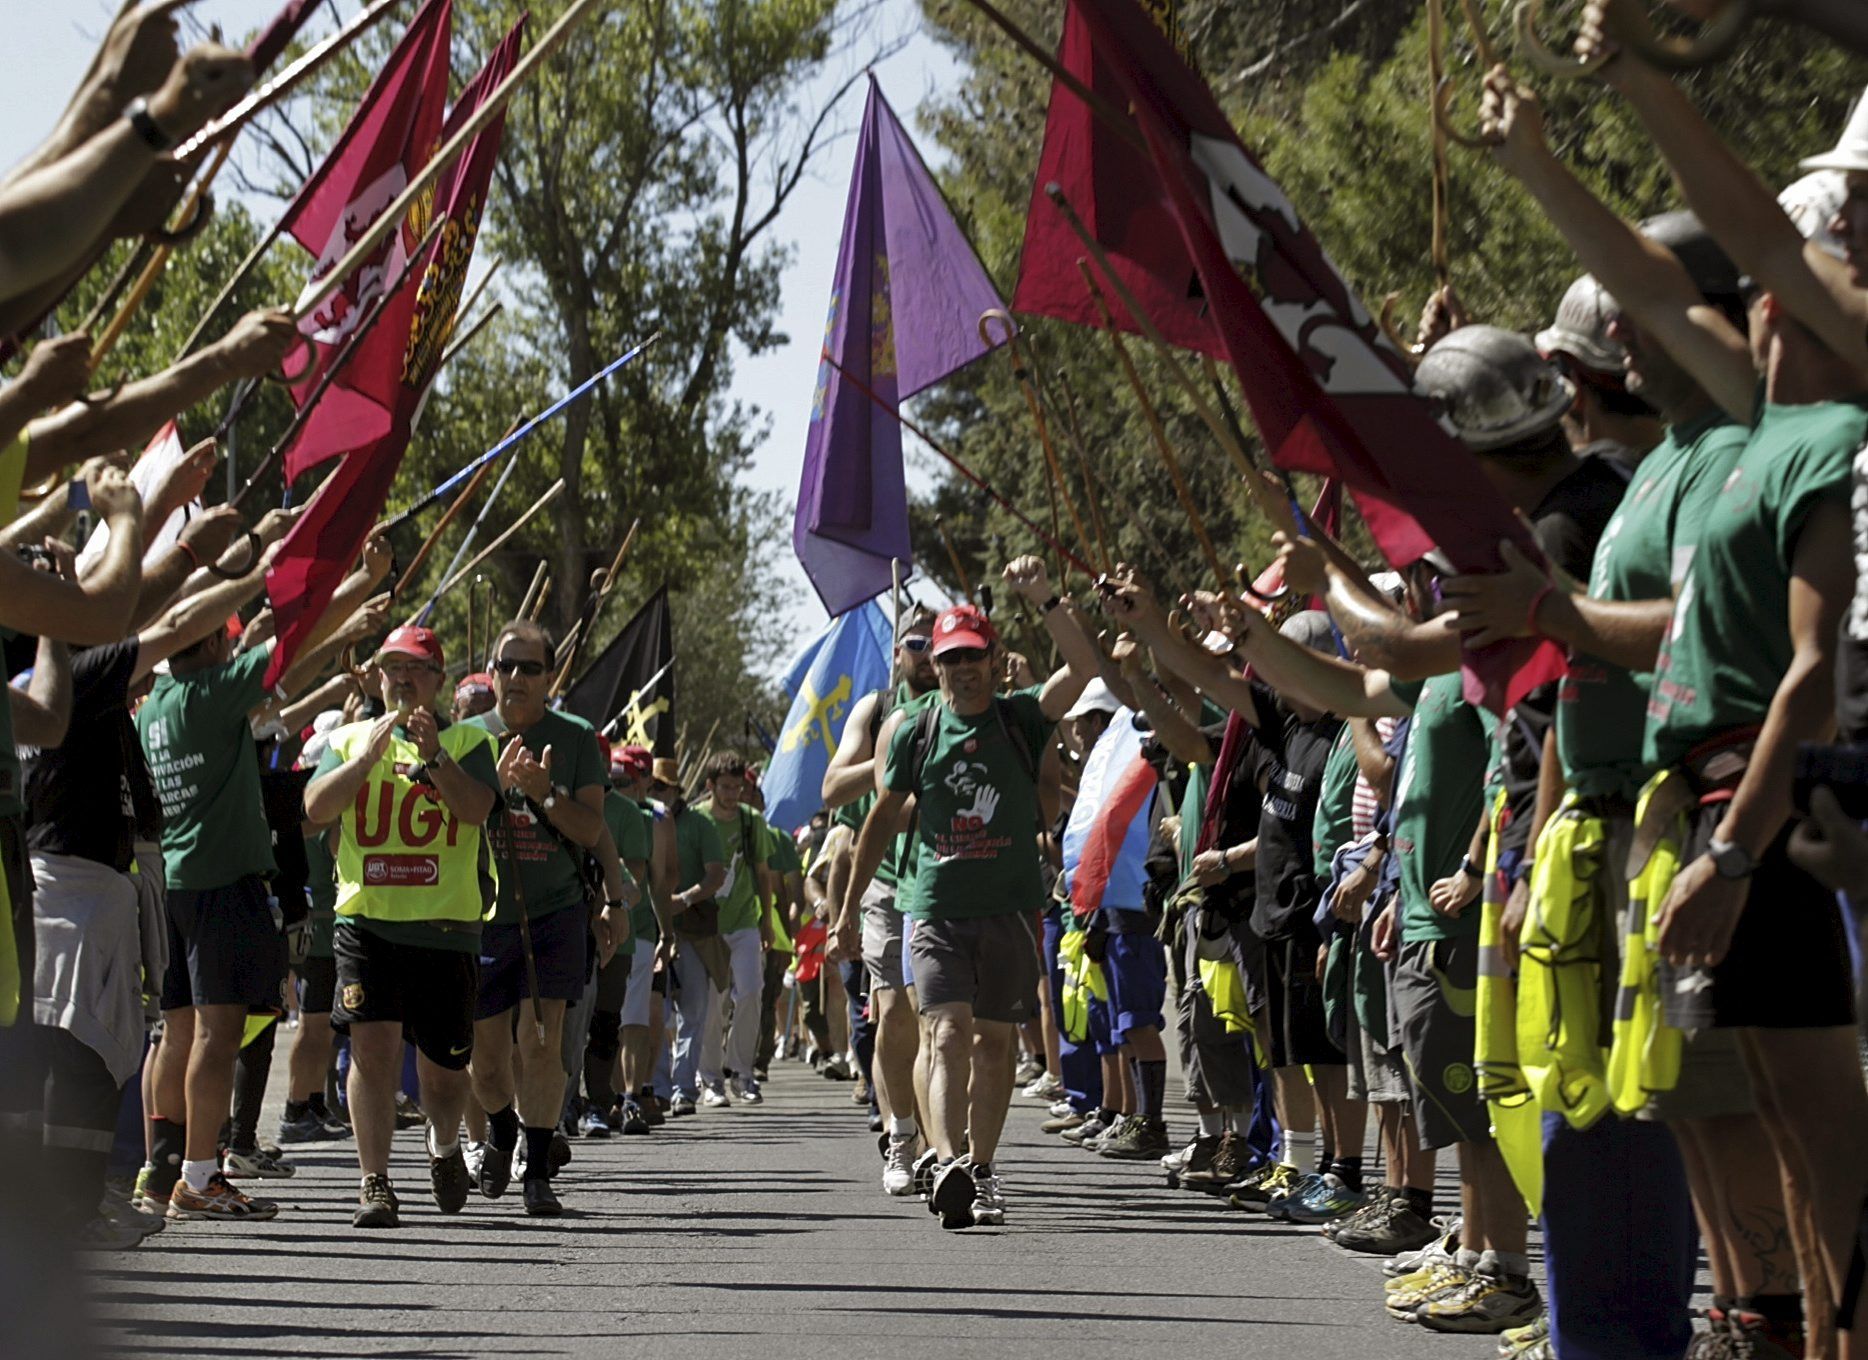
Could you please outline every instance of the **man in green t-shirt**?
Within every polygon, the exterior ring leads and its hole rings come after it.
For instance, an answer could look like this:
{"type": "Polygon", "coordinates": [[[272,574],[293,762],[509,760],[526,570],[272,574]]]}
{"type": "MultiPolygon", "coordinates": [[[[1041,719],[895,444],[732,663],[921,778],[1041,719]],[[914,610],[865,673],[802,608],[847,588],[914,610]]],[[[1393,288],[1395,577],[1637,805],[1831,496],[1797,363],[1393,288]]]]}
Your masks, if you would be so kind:
{"type": "Polygon", "coordinates": [[[623,828],[617,851],[643,892],[630,914],[630,968],[619,1021],[619,1044],[622,1081],[618,1128],[624,1135],[642,1135],[663,1120],[651,1088],[653,1057],[650,1048],[651,1008],[662,1004],[665,993],[658,989],[657,962],[664,949],[659,900],[668,890],[654,869],[659,820],[648,796],[653,757],[645,747],[630,745],[614,750],[611,763],[612,799],[628,803],[628,809],[615,808],[623,828]]]}
{"type": "Polygon", "coordinates": [[[593,930],[615,937],[628,929],[626,913],[604,900],[588,902],[582,860],[605,833],[602,812],[604,772],[595,732],[586,722],[546,708],[554,650],[549,635],[535,624],[518,619],[505,626],[494,640],[492,668],[497,700],[496,710],[464,722],[503,738],[498,770],[504,804],[487,825],[499,881],[498,908],[481,936],[472,1073],[476,1095],[488,1115],[490,1149],[482,1164],[479,1189],[490,1199],[505,1192],[523,1117],[526,1147],[523,1192],[526,1213],[550,1217],[562,1211],[549,1180],[555,1169],[553,1138],[562,1110],[566,1076],[561,1047],[567,1005],[582,999],[591,968],[589,941],[593,930]]]}
{"type": "Polygon", "coordinates": [[[647,954],[651,969],[658,936],[653,920],[653,909],[646,891],[652,822],[651,816],[623,791],[630,779],[605,738],[598,737],[607,775],[603,817],[621,866],[639,894],[629,911],[630,935],[618,945],[612,958],[598,970],[595,992],[589,1000],[592,1013],[578,1070],[572,1072],[571,1096],[575,1098],[580,1075],[586,1098],[576,1126],[580,1136],[602,1138],[614,1131],[636,1134],[646,1133],[649,1127],[631,1095],[619,1097],[616,1084],[621,1052],[623,1015],[632,986],[637,956],[647,954]]]}
{"type": "Polygon", "coordinates": [[[719,935],[716,897],[725,883],[727,854],[714,818],[687,804],[681,791],[677,761],[663,757],[654,761],[652,790],[662,802],[661,822],[673,822],[672,889],[668,897],[668,916],[675,947],[672,963],[675,1015],[669,1074],[671,1097],[669,1114],[677,1117],[695,1114],[703,1036],[712,1010],[716,985],[708,964],[709,955],[724,973],[725,959],[719,935]]]}
{"type": "Polygon", "coordinates": [[[1052,729],[1099,669],[1100,655],[1073,611],[1054,593],[1042,563],[1029,555],[1007,565],[1006,582],[1035,605],[1066,663],[1040,690],[997,695],[996,631],[981,610],[967,603],[945,610],[934,623],[932,650],[940,691],[914,714],[892,714],[877,742],[886,753],[876,802],[865,820],[840,911],[854,913],[896,835],[909,797],[915,798],[919,856],[909,913],[915,924],[907,945],[929,1049],[929,1118],[937,1163],[928,1205],[946,1228],[1003,1223],[1006,1205],[992,1162],[1014,1085],[1017,1023],[1036,1017],[1039,976],[1038,924],[1044,900],[1037,842],[1043,828],[1036,774],[1052,729]]]}
{"type": "MultiPolygon", "coordinates": [[[[302,988],[299,1001],[300,1023],[289,1066],[289,1090],[277,1138],[281,1144],[342,1140],[349,1130],[326,1108],[325,1096],[334,1046],[330,1018],[336,987],[336,967],[333,951],[336,894],[335,860],[327,828],[307,828],[303,840],[307,871],[310,940],[308,956],[297,969],[302,988]]],[[[338,710],[328,710],[330,724],[317,733],[301,758],[302,768],[315,769],[328,741],[329,732],[342,723],[338,710]]]]}
{"type": "Polygon", "coordinates": [[[337,881],[333,938],[337,985],[330,1023],[351,1038],[348,1098],[362,1177],[353,1227],[399,1227],[399,1204],[387,1173],[406,1036],[416,1047],[432,1192],[442,1213],[457,1214],[466,1203],[471,1184],[458,1130],[472,1092],[467,1066],[474,1047],[474,1002],[481,921],[493,889],[483,830],[499,803],[492,737],[470,723],[443,727],[433,709],[445,665],[439,639],[427,628],[406,626],[391,631],[376,656],[385,716],[336,729],[305,792],[305,818],[315,826],[335,826],[337,881]]]}
{"type": "Polygon", "coordinates": [[[770,942],[767,826],[762,815],[742,800],[747,791],[746,764],[736,752],[722,751],[710,758],[705,769],[708,796],[698,809],[712,820],[726,854],[725,883],[718,892],[719,934],[728,952],[730,982],[713,1001],[715,1018],[708,1023],[700,1064],[701,1105],[725,1108],[734,1098],[746,1104],[762,1104],[762,1092],[753,1074],[763,988],[763,951],[770,942]]]}

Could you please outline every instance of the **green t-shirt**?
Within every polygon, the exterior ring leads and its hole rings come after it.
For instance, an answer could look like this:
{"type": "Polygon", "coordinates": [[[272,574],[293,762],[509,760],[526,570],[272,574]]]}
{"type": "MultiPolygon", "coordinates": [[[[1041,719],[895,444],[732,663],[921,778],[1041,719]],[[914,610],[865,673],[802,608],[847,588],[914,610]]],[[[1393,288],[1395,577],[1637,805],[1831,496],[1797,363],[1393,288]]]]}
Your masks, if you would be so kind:
{"type": "MultiPolygon", "coordinates": [[[[876,870],[874,881],[894,891],[898,890],[900,878],[899,861],[905,847],[910,843],[906,834],[893,837],[876,870]]],[[[876,800],[876,794],[872,791],[864,794],[857,800],[838,809],[833,816],[833,822],[847,826],[859,837],[865,821],[876,800]]]]}
{"type": "Polygon", "coordinates": [[[304,837],[304,851],[308,867],[307,888],[311,928],[311,957],[331,958],[337,892],[335,858],[330,850],[324,832],[304,837]]]}
{"type": "MultiPolygon", "coordinates": [[[[626,871],[633,877],[634,871],[628,868],[630,860],[646,861],[650,854],[650,816],[624,795],[612,789],[605,792],[604,819],[626,871]]],[[[630,911],[630,938],[615,951],[620,955],[633,955],[639,935],[644,928],[641,917],[646,912],[653,932],[653,910],[648,900],[648,888],[646,882],[638,882],[643,896],[630,911]]]]}
{"type": "Polygon", "coordinates": [[[1327,760],[1312,829],[1312,844],[1315,875],[1321,883],[1328,883],[1334,854],[1352,838],[1354,796],[1358,772],[1352,728],[1346,723],[1342,728],[1327,760]]]}
{"type": "Polygon", "coordinates": [[[1434,882],[1456,872],[1471,843],[1484,804],[1482,790],[1495,745],[1496,717],[1464,700],[1460,673],[1450,673],[1419,682],[1393,682],[1393,693],[1413,706],[1412,722],[1395,784],[1393,846],[1401,857],[1400,886],[1403,937],[1409,940],[1439,940],[1477,936],[1481,915],[1475,902],[1456,919],[1433,912],[1427,892],[1434,882]]]}
{"type": "Polygon", "coordinates": [[[885,785],[892,791],[917,794],[916,838],[920,844],[912,900],[899,905],[917,919],[977,918],[1038,909],[1044,900],[1036,837],[1042,828],[1035,772],[1053,725],[1042,713],[1035,688],[998,699],[999,709],[964,718],[941,700],[917,789],[914,784],[913,749],[917,724],[913,715],[894,732],[885,763],[885,785]],[[1026,755],[1021,758],[1013,744],[1015,730],[1022,738],[1026,755]]]}
{"type": "Polygon", "coordinates": [[[699,805],[699,810],[713,822],[727,857],[725,887],[715,896],[720,905],[719,928],[722,934],[758,927],[761,898],[757,870],[767,866],[768,842],[767,825],[761,815],[749,807],[739,806],[734,817],[722,821],[714,816],[710,799],[699,805]]]}
{"type": "Polygon", "coordinates": [[[1824,501],[1848,507],[1853,456],[1868,437],[1868,405],[1856,402],[1828,402],[1797,406],[1765,404],[1750,439],[1703,516],[1662,648],[1648,705],[1643,756],[1650,769],[1673,765],[1706,740],[1736,728],[1762,723],[1794,653],[1788,619],[1788,589],[1797,541],[1811,513],[1824,501]]]}
{"type": "MultiPolygon", "coordinates": [[[[767,860],[770,870],[781,878],[796,874],[802,875],[803,865],[792,837],[778,828],[767,825],[767,860]]],[[[776,899],[769,905],[767,915],[772,931],[774,950],[783,953],[793,953],[794,949],[789,930],[776,899]]]]}
{"type": "MultiPolygon", "coordinates": [[[[496,858],[500,891],[493,924],[516,924],[519,918],[518,900],[523,899],[527,918],[536,919],[585,902],[581,866],[550,827],[540,826],[531,808],[500,805],[485,827],[496,858]]],[[[593,727],[573,715],[549,711],[522,735],[526,748],[538,757],[548,745],[552,749],[551,780],[557,787],[571,791],[569,797],[586,787],[605,785],[607,778],[593,727]]],[[[497,745],[503,747],[508,738],[502,723],[496,731],[488,713],[465,721],[493,733],[497,745]]]]}
{"type": "Polygon", "coordinates": [[[682,810],[676,820],[676,840],[678,867],[678,881],[675,886],[675,892],[683,892],[703,881],[708,863],[726,864],[727,856],[718,828],[711,817],[695,808],[689,807],[682,810]]]}
{"type": "Polygon", "coordinates": [[[161,675],[137,714],[137,728],[164,816],[161,838],[167,887],[172,890],[203,890],[228,886],[249,875],[270,875],[276,867],[263,805],[259,767],[247,714],[268,696],[263,681],[271,650],[264,646],[217,666],[183,676],[161,675]]]}
{"type": "MultiPolygon", "coordinates": [[[[1669,428],[1663,440],[1639,463],[1622,502],[1598,541],[1589,583],[1591,599],[1646,602],[1672,598],[1677,563],[1689,556],[1704,521],[1751,433],[1716,411],[1685,425],[1669,428]]],[[[1634,672],[1598,657],[1576,651],[1560,684],[1556,722],[1557,744],[1567,783],[1582,795],[1635,799],[1646,776],[1640,755],[1652,674],[1634,672]]]]}

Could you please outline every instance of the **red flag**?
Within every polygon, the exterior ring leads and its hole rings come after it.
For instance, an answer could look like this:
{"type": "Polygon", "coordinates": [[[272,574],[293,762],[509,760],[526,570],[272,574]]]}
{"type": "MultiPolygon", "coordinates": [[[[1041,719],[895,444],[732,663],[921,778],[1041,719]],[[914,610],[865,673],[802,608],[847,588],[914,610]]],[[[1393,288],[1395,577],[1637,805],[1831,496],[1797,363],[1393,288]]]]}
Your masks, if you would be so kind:
{"type": "Polygon", "coordinates": [[[266,71],[297,35],[319,0],[288,0],[285,5],[264,30],[257,35],[245,54],[256,72],[266,71]]]}
{"type": "MultiPolygon", "coordinates": [[[[326,479],[288,535],[266,581],[277,619],[277,642],[268,672],[269,686],[283,674],[322,615],[380,516],[409,441],[413,420],[427,394],[454,323],[503,135],[503,111],[478,133],[460,159],[439,177],[432,201],[445,220],[424,266],[414,271],[386,315],[360,347],[352,362],[386,366],[395,378],[390,430],[382,437],[349,453],[326,479]]],[[[526,15],[522,16],[463,93],[447,119],[444,137],[463,124],[516,64],[526,15]]],[[[420,211],[417,240],[428,231],[429,221],[420,211]]]]}
{"type": "MultiPolygon", "coordinates": [[[[1053,84],[1039,164],[1028,213],[1013,307],[1018,312],[1048,315],[1095,328],[1102,323],[1074,261],[1083,253],[1079,242],[1044,193],[1048,184],[1057,183],[1163,337],[1171,343],[1225,360],[1225,351],[1205,314],[1195,286],[1195,274],[1171,213],[1153,187],[1154,172],[1146,156],[1101,121],[1078,95],[1060,81],[1053,84]]],[[[1093,55],[1089,25],[1074,4],[1067,11],[1057,56],[1061,66],[1117,108],[1127,101],[1111,65],[1093,55]]],[[[1118,327],[1133,332],[1140,329],[1118,302],[1110,309],[1118,327]]]]}
{"type": "MultiPolygon", "coordinates": [[[[1211,93],[1132,0],[1072,0],[1121,90],[1115,106],[1131,108],[1149,147],[1153,176],[1200,282],[1210,321],[1239,377],[1260,433],[1279,467],[1338,476],[1352,493],[1388,561],[1405,566],[1437,548],[1459,571],[1497,571],[1499,540],[1513,539],[1536,561],[1543,557],[1507,502],[1414,386],[1412,374],[1276,184],[1244,148],[1211,93]]],[[[1522,640],[1467,654],[1467,698],[1500,711],[1564,670],[1563,652],[1549,641],[1522,640]]]]}
{"type": "MultiPolygon", "coordinates": [[[[282,220],[282,228],[316,257],[308,290],[335,266],[427,161],[438,143],[448,89],[451,0],[428,0],[372,86],[332,152],[300,192],[282,220]]],[[[308,467],[386,436],[391,428],[400,365],[367,362],[368,343],[327,391],[284,459],[288,484],[308,467]]],[[[314,358],[293,384],[296,401],[306,401],[339,348],[374,300],[398,273],[422,235],[412,219],[354,272],[344,285],[300,323],[314,358]]],[[[374,335],[390,335],[394,349],[406,336],[401,317],[387,312],[376,325],[374,335]]]]}

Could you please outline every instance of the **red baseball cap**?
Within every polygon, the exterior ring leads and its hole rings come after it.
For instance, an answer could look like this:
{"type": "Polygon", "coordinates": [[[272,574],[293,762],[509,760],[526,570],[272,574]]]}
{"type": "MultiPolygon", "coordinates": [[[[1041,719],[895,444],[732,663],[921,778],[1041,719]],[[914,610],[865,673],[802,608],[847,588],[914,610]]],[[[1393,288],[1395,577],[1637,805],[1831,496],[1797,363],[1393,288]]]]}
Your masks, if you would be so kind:
{"type": "Polygon", "coordinates": [[[463,694],[470,694],[478,692],[493,693],[494,688],[491,676],[484,672],[475,672],[465,676],[458,682],[455,693],[457,697],[463,694]]]}
{"type": "Polygon", "coordinates": [[[615,749],[612,759],[613,764],[621,767],[631,777],[651,773],[653,766],[653,756],[649,749],[640,745],[631,744],[615,749]]]}
{"type": "Polygon", "coordinates": [[[438,669],[444,666],[443,650],[437,636],[432,630],[419,626],[405,625],[392,630],[378,649],[377,656],[400,655],[412,657],[429,662],[438,669]]]}
{"type": "Polygon", "coordinates": [[[612,745],[609,738],[599,733],[597,737],[600,751],[600,755],[603,766],[607,771],[613,763],[612,745]]]}
{"type": "Polygon", "coordinates": [[[962,603],[942,611],[935,620],[931,652],[936,657],[952,650],[969,649],[988,650],[997,639],[997,634],[990,621],[982,611],[972,604],[962,603]]]}

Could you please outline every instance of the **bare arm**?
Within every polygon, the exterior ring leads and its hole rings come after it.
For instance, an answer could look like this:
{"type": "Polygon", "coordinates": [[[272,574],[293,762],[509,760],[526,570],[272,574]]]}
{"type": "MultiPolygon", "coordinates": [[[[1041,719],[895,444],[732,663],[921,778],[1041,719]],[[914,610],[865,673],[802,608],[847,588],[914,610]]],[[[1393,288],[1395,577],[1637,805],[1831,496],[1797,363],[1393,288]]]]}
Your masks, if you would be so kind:
{"type": "Polygon", "coordinates": [[[9,687],[15,741],[18,745],[54,748],[63,744],[68,731],[71,714],[72,690],[69,654],[64,644],[41,638],[38,644],[33,674],[26,689],[9,687]]]}
{"type": "Polygon", "coordinates": [[[140,504],[124,473],[114,468],[103,468],[91,488],[92,502],[111,526],[110,539],[102,559],[81,581],[72,582],[35,570],[11,552],[0,552],[0,621],[17,631],[86,646],[117,641],[126,637],[139,586],[142,543],[140,504]]]}
{"type": "Polygon", "coordinates": [[[821,794],[825,807],[833,810],[858,800],[874,786],[875,751],[869,739],[870,725],[880,698],[872,692],[864,696],[852,707],[823,780],[821,794]]]}
{"type": "Polygon", "coordinates": [[[896,833],[897,824],[904,811],[907,795],[891,789],[884,789],[871,809],[858,836],[848,882],[844,885],[840,919],[853,919],[853,914],[859,910],[861,900],[896,833]]]}
{"type": "Polygon", "coordinates": [[[1172,757],[1191,765],[1209,764],[1216,758],[1211,743],[1201,730],[1140,666],[1140,649],[1127,638],[1117,641],[1115,663],[1129,681],[1135,704],[1148,719],[1156,737],[1172,757]]]}
{"type": "Polygon", "coordinates": [[[1389,754],[1374,721],[1362,718],[1353,718],[1349,723],[1359,773],[1375,793],[1379,802],[1385,807],[1389,804],[1395,763],[1394,758],[1389,754]]]}

